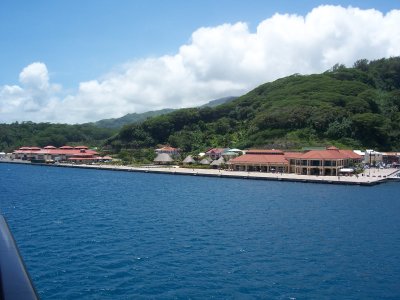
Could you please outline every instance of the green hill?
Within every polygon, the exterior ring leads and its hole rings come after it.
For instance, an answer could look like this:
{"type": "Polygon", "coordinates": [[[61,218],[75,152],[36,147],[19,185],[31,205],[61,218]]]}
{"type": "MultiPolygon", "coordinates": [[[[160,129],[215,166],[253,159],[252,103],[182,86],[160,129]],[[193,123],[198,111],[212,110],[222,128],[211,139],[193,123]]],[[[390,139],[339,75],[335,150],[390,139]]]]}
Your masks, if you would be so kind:
{"type": "Polygon", "coordinates": [[[260,86],[245,95],[227,103],[214,107],[193,108],[176,110],[168,114],[148,119],[142,123],[124,126],[119,133],[105,142],[116,151],[123,149],[136,149],[153,147],[159,144],[169,144],[189,152],[197,151],[216,146],[245,148],[254,147],[299,148],[303,146],[315,146],[331,144],[341,147],[360,148],[377,148],[383,150],[400,149],[400,57],[372,61],[360,60],[355,63],[353,68],[346,68],[340,64],[325,73],[305,76],[296,74],[260,86]]]}
{"type": "Polygon", "coordinates": [[[102,128],[108,128],[117,129],[127,124],[135,123],[139,123],[142,122],[151,117],[162,115],[171,112],[175,110],[173,109],[167,109],[169,108],[155,111],[151,111],[143,113],[131,113],[119,118],[113,118],[100,120],[96,122],[89,124],[93,124],[95,126],[102,128]]]}
{"type": "MultiPolygon", "coordinates": [[[[102,146],[107,138],[116,134],[121,127],[126,124],[143,122],[152,117],[169,113],[175,109],[164,109],[162,110],[154,111],[138,114],[136,113],[128,114],[120,118],[110,119],[105,119],[94,123],[78,124],[74,125],[64,124],[40,123],[26,122],[7,124],[0,124],[0,151],[12,151],[22,146],[47,146],[45,145],[61,146],[67,144],[73,145],[82,144],[93,146],[102,146]]],[[[204,105],[212,107],[225,102],[230,101],[236,97],[227,97],[211,101],[204,105]]]]}
{"type": "Polygon", "coordinates": [[[105,139],[109,138],[116,131],[109,129],[101,128],[88,124],[75,125],[63,124],[24,122],[20,123],[16,122],[11,124],[0,124],[0,151],[12,151],[22,146],[39,146],[41,147],[51,145],[58,147],[68,144],[69,145],[79,145],[83,144],[91,147],[103,145],[105,139]]]}
{"type": "MultiPolygon", "coordinates": [[[[113,118],[100,120],[91,124],[98,127],[102,128],[119,129],[128,124],[139,123],[143,122],[149,118],[166,114],[171,112],[176,109],[171,109],[167,108],[167,109],[146,112],[144,113],[131,113],[119,118],[113,118]]],[[[210,101],[202,106],[200,107],[214,107],[219,105],[225,103],[229,102],[237,98],[232,96],[230,97],[226,97],[210,101]]]]}

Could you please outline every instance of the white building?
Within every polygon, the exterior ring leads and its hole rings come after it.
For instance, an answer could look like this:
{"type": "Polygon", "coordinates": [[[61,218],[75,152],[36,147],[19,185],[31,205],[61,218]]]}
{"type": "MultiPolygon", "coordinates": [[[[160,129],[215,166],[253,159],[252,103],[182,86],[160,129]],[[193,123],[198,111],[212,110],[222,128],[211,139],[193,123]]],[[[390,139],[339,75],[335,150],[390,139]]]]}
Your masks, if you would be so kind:
{"type": "Polygon", "coordinates": [[[379,164],[383,162],[383,155],[382,153],[371,149],[367,149],[365,152],[364,159],[364,163],[367,164],[371,165],[375,165],[379,164]]]}

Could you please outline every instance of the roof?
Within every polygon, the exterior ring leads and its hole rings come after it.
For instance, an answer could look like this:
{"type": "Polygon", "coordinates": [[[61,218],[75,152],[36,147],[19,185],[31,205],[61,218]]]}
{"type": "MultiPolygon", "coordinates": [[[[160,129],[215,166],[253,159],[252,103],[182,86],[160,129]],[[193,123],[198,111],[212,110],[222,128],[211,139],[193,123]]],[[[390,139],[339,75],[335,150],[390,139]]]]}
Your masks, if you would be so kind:
{"type": "Polygon", "coordinates": [[[208,149],[210,150],[206,151],[206,154],[221,153],[222,153],[227,149],[225,148],[211,148],[213,149],[208,149]]]}
{"type": "MultiPolygon", "coordinates": [[[[44,149],[38,148],[40,150],[30,150],[33,148],[29,147],[23,147],[18,150],[15,150],[14,153],[21,154],[28,154],[59,155],[69,155],[67,156],[76,155],[80,155],[82,154],[81,149],[67,148],[68,149],[56,148],[46,148],[48,147],[47,145],[44,149]]],[[[95,155],[99,154],[96,151],[92,150],[85,150],[84,154],[91,155],[95,155]]]]}
{"type": "Polygon", "coordinates": [[[286,159],[295,159],[302,155],[305,152],[284,152],[284,155],[286,159]]]}
{"type": "Polygon", "coordinates": [[[338,148],[334,146],[330,146],[330,147],[325,148],[328,150],[340,150],[338,148]]]}
{"type": "Polygon", "coordinates": [[[43,148],[45,149],[57,149],[55,146],[49,145],[45,147],[43,148]]]}
{"type": "Polygon", "coordinates": [[[242,152],[242,150],[235,148],[233,149],[229,149],[230,152],[242,152]]]}
{"type": "Polygon", "coordinates": [[[225,163],[225,159],[224,161],[223,157],[221,157],[218,159],[213,161],[210,165],[215,166],[217,166],[225,163]]]}
{"type": "Polygon", "coordinates": [[[38,147],[34,147],[30,146],[29,147],[25,146],[24,147],[20,147],[19,150],[28,151],[26,150],[33,151],[38,151],[42,149],[38,147]]]}
{"type": "Polygon", "coordinates": [[[186,164],[191,163],[195,163],[195,161],[191,155],[188,155],[183,161],[183,163],[188,163],[186,164]]]}
{"type": "Polygon", "coordinates": [[[252,164],[288,164],[288,162],[284,155],[266,154],[245,154],[243,155],[230,160],[230,164],[247,164],[245,163],[252,164]]]}
{"type": "Polygon", "coordinates": [[[60,149],[67,150],[72,149],[70,150],[75,149],[71,146],[68,146],[66,145],[59,148],[60,149]]]}
{"type": "Polygon", "coordinates": [[[162,151],[171,152],[175,152],[180,151],[180,149],[169,146],[165,146],[163,147],[155,150],[158,151],[162,151]]]}
{"type": "Polygon", "coordinates": [[[202,159],[199,163],[203,165],[209,165],[210,163],[210,162],[207,158],[203,158],[205,159],[202,159]]]}
{"type": "Polygon", "coordinates": [[[275,155],[273,154],[282,155],[283,153],[283,151],[279,150],[271,149],[251,149],[246,151],[246,154],[268,154],[275,155]]]}
{"type": "Polygon", "coordinates": [[[73,156],[76,157],[93,157],[93,153],[83,152],[85,153],[80,152],[78,153],[74,153],[73,156]]]}
{"type": "Polygon", "coordinates": [[[360,155],[356,153],[352,150],[339,150],[339,152],[340,152],[347,156],[347,158],[354,159],[360,159],[364,158],[360,155]]]}
{"type": "Polygon", "coordinates": [[[396,156],[399,154],[396,152],[385,152],[387,153],[382,153],[383,156],[396,156]]]}
{"type": "Polygon", "coordinates": [[[236,152],[228,151],[229,152],[225,152],[221,155],[226,156],[236,156],[240,155],[236,152]]]}
{"type": "Polygon", "coordinates": [[[170,156],[169,154],[165,153],[159,153],[155,159],[152,161],[157,162],[173,162],[173,160],[170,156]]]}
{"type": "Polygon", "coordinates": [[[326,160],[326,159],[330,160],[349,159],[348,155],[347,155],[343,153],[338,150],[332,150],[334,149],[330,150],[311,150],[299,156],[298,159],[305,159],[305,160],[309,159],[313,159],[326,160]]]}

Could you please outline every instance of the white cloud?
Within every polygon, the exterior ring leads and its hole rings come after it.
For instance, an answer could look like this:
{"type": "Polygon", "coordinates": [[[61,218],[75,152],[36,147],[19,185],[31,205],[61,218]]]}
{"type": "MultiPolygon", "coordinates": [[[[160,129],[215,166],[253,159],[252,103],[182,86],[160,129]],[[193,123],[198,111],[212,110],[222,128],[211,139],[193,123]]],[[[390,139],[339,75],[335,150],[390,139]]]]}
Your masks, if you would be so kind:
{"type": "Polygon", "coordinates": [[[48,89],[49,85],[49,77],[47,68],[45,64],[40,62],[36,62],[31,64],[23,69],[19,76],[19,80],[21,84],[29,88],[41,90],[45,90],[48,89]]]}
{"type": "Polygon", "coordinates": [[[128,63],[118,69],[96,80],[80,83],[77,93],[62,97],[60,87],[50,83],[47,68],[43,63],[34,63],[25,68],[20,75],[20,86],[0,86],[0,118],[5,121],[20,120],[77,122],[94,121],[102,118],[117,117],[132,112],[141,112],[169,107],[182,107],[198,105],[210,100],[229,95],[240,95],[262,83],[295,73],[307,74],[325,71],[338,62],[351,66],[354,61],[362,58],[373,59],[400,55],[400,10],[394,10],[385,15],[375,9],[363,10],[356,8],[325,5],[315,8],[305,16],[282,14],[276,14],[260,23],[255,32],[251,32],[246,23],[224,24],[216,27],[200,28],[193,33],[190,42],[181,46],[176,54],[144,59],[128,63]]]}
{"type": "Polygon", "coordinates": [[[16,85],[11,86],[7,85],[0,87],[0,120],[6,122],[26,120],[41,121],[48,121],[53,112],[49,111],[50,104],[59,102],[56,95],[61,91],[61,86],[56,84],[50,84],[48,72],[46,65],[40,62],[36,62],[29,65],[22,70],[19,77],[20,86],[16,85]]]}

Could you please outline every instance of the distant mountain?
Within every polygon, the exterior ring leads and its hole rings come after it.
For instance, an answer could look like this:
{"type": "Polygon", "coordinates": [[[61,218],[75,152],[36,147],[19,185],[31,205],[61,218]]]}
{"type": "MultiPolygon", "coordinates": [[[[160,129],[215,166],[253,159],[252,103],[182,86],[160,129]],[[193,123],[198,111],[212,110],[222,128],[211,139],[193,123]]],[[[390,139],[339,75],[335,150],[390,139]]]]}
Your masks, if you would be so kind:
{"type": "Polygon", "coordinates": [[[167,109],[146,112],[144,113],[131,113],[119,118],[113,118],[100,120],[91,124],[97,127],[104,128],[117,129],[122,127],[127,124],[140,123],[151,117],[162,115],[174,111],[174,109],[167,108],[167,109]]]}
{"type": "Polygon", "coordinates": [[[228,103],[234,100],[239,97],[233,96],[228,96],[230,97],[226,97],[210,101],[207,103],[199,107],[202,107],[200,108],[207,107],[215,107],[222,104],[227,103],[228,103]]]}
{"type": "MultiPolygon", "coordinates": [[[[169,108],[165,109],[147,112],[143,113],[131,113],[119,118],[103,119],[93,123],[89,123],[97,127],[102,128],[117,129],[121,128],[125,125],[130,124],[141,123],[149,118],[166,114],[176,110],[174,109],[169,108]]],[[[211,101],[199,107],[215,107],[222,104],[232,101],[238,97],[231,96],[230,97],[226,97],[214,100],[211,101]]]]}

